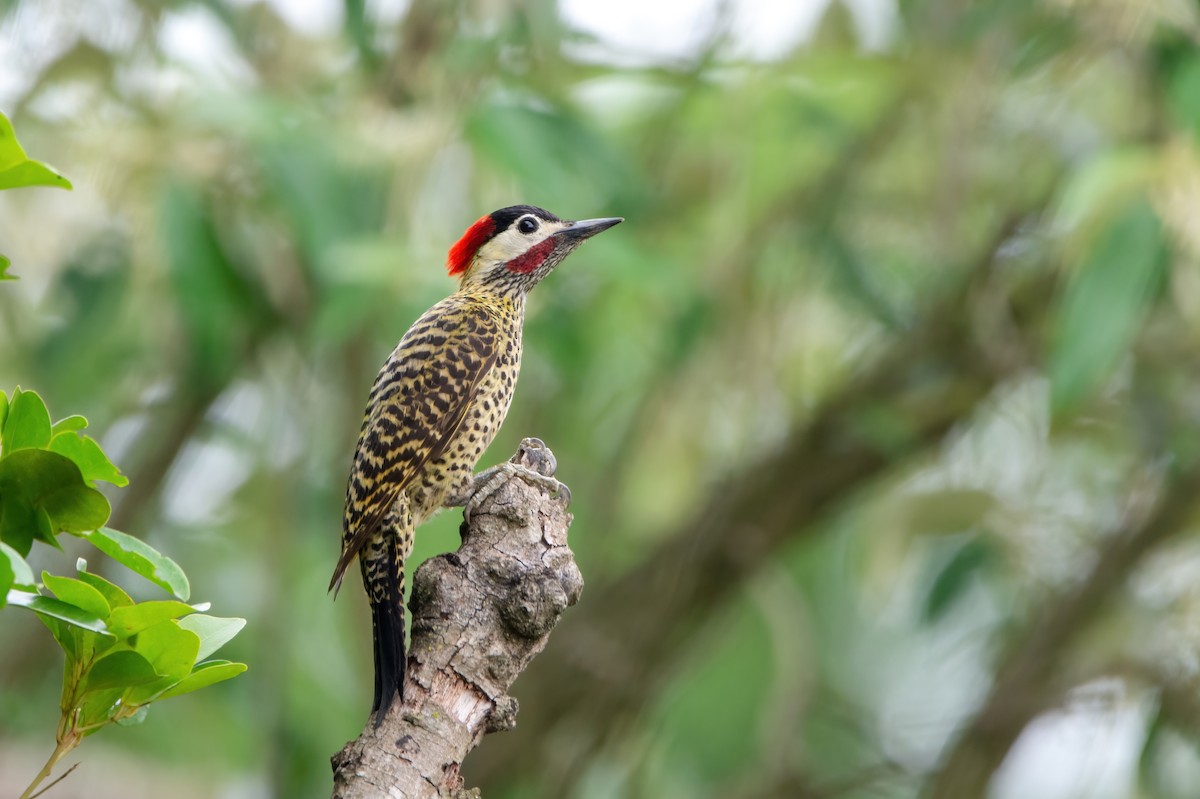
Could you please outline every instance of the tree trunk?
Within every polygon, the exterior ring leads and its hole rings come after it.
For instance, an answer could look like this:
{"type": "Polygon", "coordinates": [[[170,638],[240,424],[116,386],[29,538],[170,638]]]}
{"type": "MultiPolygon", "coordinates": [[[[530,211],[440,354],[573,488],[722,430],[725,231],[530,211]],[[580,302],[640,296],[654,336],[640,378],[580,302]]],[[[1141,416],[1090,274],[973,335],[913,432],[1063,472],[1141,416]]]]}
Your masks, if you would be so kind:
{"type": "MultiPolygon", "coordinates": [[[[458,551],[430,559],[416,571],[410,607],[413,619],[402,704],[398,701],[378,727],[370,719],[360,736],[332,758],[335,799],[366,799],[370,797],[478,797],[478,790],[464,790],[459,770],[464,757],[489,733],[514,727],[518,704],[506,691],[542,648],[564,610],[578,600],[584,583],[566,539],[570,518],[561,500],[518,477],[510,480],[482,502],[461,531],[463,542],[458,551]]],[[[538,441],[526,438],[512,461],[549,477],[554,472],[554,456],[538,441]]]]}

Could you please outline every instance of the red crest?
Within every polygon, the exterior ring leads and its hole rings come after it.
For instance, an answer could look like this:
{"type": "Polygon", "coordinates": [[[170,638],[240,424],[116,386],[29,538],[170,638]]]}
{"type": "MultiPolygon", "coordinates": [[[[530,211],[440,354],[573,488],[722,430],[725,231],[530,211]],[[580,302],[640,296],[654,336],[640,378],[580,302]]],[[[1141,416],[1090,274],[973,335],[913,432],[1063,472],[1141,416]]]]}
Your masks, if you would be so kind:
{"type": "Polygon", "coordinates": [[[447,271],[452,276],[456,276],[466,271],[479,248],[493,236],[495,231],[495,223],[489,214],[481,218],[471,225],[463,235],[449,250],[447,261],[447,271]]]}

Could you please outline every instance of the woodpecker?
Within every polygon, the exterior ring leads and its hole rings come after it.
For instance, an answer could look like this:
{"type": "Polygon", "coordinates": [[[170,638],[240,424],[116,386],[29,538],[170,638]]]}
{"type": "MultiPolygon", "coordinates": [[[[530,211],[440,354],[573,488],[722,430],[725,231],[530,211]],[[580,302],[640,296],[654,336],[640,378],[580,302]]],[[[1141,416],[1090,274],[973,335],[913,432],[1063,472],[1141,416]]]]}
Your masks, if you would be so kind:
{"type": "Polygon", "coordinates": [[[457,290],[425,312],[404,335],[373,381],[346,490],[341,554],[329,585],[336,595],[348,566],[357,555],[372,615],[375,674],[372,712],[378,725],[402,688],[405,667],[404,610],[405,562],[412,552],[415,529],[443,507],[464,506],[468,522],[473,508],[501,482],[519,471],[523,478],[560,490],[561,483],[509,463],[473,475],[474,467],[499,430],[509,408],[520,367],[526,294],[586,239],[623,221],[622,217],[568,221],[536,206],[520,205],[499,209],[477,220],[449,250],[446,268],[459,281],[457,290]]]}

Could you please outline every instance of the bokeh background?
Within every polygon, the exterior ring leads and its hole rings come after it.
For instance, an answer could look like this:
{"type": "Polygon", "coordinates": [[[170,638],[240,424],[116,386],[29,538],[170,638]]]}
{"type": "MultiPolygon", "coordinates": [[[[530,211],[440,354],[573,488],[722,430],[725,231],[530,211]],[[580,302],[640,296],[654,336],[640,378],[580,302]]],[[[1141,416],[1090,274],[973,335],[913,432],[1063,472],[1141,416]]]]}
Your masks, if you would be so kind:
{"type": "MultiPolygon", "coordinates": [[[[1191,0],[783,0],[591,3],[584,0],[0,0],[0,101],[27,149],[73,179],[74,193],[39,188],[0,196],[0,246],[22,280],[0,286],[0,387],[36,388],[57,418],[81,412],[132,485],[112,492],[113,526],[141,536],[183,564],[197,598],[250,623],[227,653],[251,668],[234,682],[153,708],[142,726],[106,731],[80,748],[81,767],[51,797],[320,797],[330,790],[329,756],[361,729],[371,697],[369,623],[357,584],[333,603],[324,589],[338,550],[341,497],[363,402],[376,369],[411,320],[453,287],[443,270],[445,248],[480,214],[519,201],[573,218],[623,214],[629,221],[577,253],[531,296],[524,369],[510,417],[484,462],[504,460],[527,434],[548,441],[574,494],[571,538],[588,587],[514,691],[523,708],[516,731],[490,737],[466,762],[466,777],[489,797],[904,797],[1042,799],[1197,796],[1200,788],[1200,541],[1194,513],[1200,481],[1200,18],[1191,0]]],[[[13,608],[0,613],[0,794],[16,795],[52,747],[61,656],[37,620],[13,608]]],[[[420,532],[418,558],[456,548],[459,513],[446,512],[420,532]]],[[[103,557],[82,547],[35,554],[34,565],[67,573],[81,554],[103,571],[103,557]]]]}

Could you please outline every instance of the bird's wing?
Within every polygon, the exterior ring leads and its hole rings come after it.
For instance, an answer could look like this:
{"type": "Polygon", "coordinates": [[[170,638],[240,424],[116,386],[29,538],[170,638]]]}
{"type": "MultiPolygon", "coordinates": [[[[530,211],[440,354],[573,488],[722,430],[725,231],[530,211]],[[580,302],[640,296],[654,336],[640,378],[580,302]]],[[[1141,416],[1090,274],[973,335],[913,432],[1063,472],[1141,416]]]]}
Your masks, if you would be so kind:
{"type": "Polygon", "coordinates": [[[339,586],[349,564],[378,529],[400,492],[418,475],[425,464],[441,456],[459,428],[480,385],[498,357],[499,322],[483,309],[465,308],[456,314],[439,314],[419,320],[406,335],[375,380],[358,442],[347,490],[343,524],[343,549],[330,584],[331,591],[339,586]]]}

